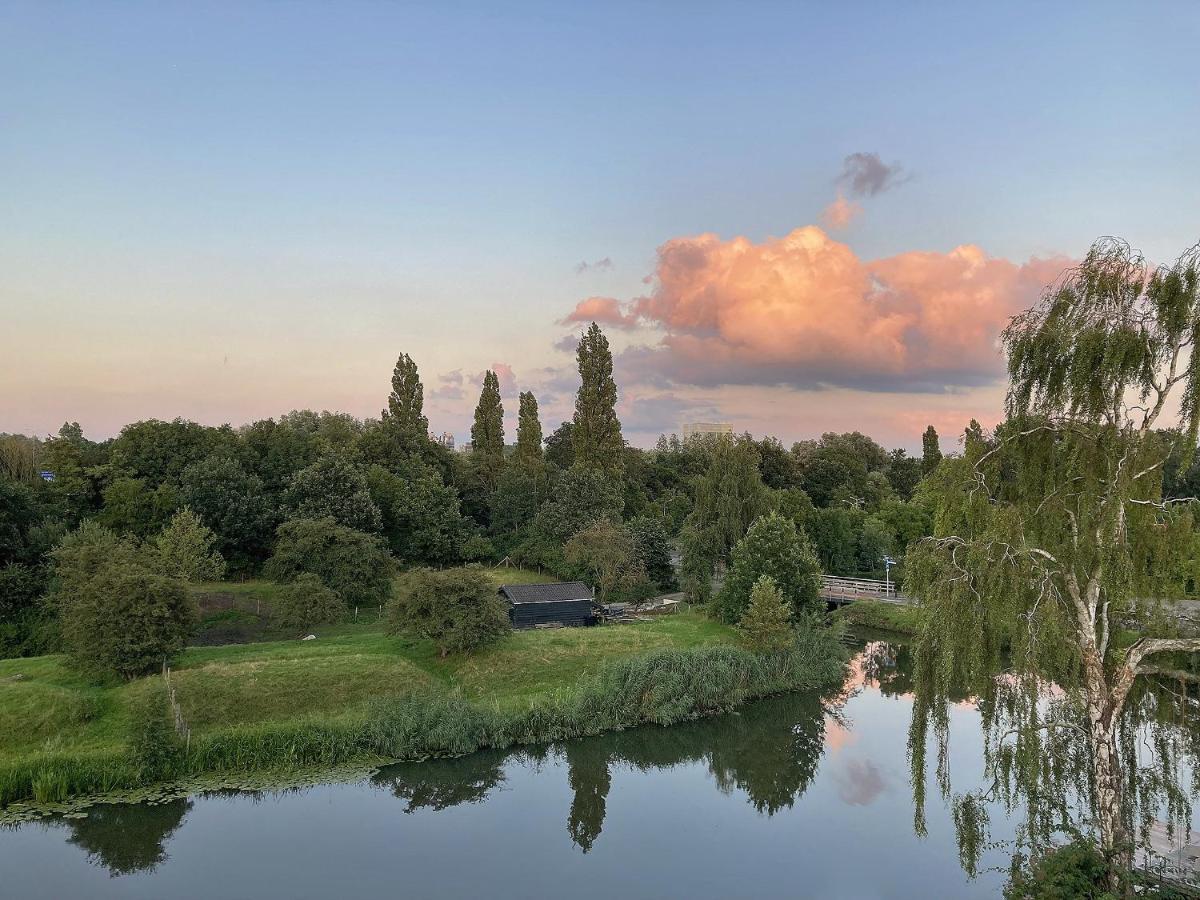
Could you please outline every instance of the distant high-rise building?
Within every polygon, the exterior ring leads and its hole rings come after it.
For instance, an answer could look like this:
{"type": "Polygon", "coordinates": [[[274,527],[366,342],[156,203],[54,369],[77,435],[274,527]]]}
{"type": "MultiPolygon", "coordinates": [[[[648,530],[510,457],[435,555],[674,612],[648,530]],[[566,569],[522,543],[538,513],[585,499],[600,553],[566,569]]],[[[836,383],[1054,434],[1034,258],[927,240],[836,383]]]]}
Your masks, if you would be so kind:
{"type": "Polygon", "coordinates": [[[729,423],[719,423],[700,422],[696,423],[683,423],[683,440],[699,436],[732,436],[734,427],[729,423]]]}
{"type": "Polygon", "coordinates": [[[449,432],[444,432],[439,435],[434,435],[431,431],[429,437],[431,441],[449,450],[455,450],[455,439],[453,434],[449,432]]]}

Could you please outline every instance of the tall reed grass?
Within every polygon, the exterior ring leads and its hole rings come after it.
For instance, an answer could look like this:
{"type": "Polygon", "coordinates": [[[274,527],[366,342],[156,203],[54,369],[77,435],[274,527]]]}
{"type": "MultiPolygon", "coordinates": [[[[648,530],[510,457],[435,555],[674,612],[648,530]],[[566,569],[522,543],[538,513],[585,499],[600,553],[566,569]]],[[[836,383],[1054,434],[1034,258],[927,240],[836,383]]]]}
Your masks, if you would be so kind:
{"type": "Polygon", "coordinates": [[[730,646],[660,651],[607,664],[595,675],[520,710],[470,702],[455,692],[435,690],[374,702],[359,714],[230,727],[202,734],[183,747],[170,723],[165,690],[152,692],[133,717],[128,751],[119,755],[48,754],[0,767],[0,807],[16,801],[57,802],[76,795],[134,788],[196,775],[330,766],[357,760],[406,760],[466,754],[487,747],[498,748],[576,738],[647,724],[668,725],[697,717],[730,711],[746,701],[776,693],[821,687],[842,679],[846,654],[834,633],[803,633],[793,651],[763,656],[730,646]]]}

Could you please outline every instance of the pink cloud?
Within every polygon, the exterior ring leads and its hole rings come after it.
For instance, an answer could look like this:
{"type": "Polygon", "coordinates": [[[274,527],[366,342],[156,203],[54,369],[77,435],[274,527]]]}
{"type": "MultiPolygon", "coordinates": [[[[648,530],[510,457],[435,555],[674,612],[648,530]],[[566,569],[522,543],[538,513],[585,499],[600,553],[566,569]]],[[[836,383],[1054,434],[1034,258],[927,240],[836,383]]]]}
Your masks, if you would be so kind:
{"type": "Polygon", "coordinates": [[[574,310],[561,320],[559,324],[589,323],[594,321],[600,324],[621,328],[630,328],[636,326],[638,317],[623,312],[621,303],[615,298],[609,297],[593,296],[585,299],[576,304],[574,310]]]}
{"type": "Polygon", "coordinates": [[[490,368],[496,373],[502,395],[509,395],[516,392],[517,380],[512,368],[509,364],[501,362],[494,362],[490,368]]]}
{"type": "MultiPolygon", "coordinates": [[[[1011,316],[1031,304],[1068,262],[1063,258],[1017,263],[989,256],[976,246],[966,244],[947,253],[911,252],[868,262],[816,226],[805,226],[785,236],[756,243],[742,236],[726,241],[712,234],[673,239],[660,247],[653,291],[634,301],[622,321],[637,318],[666,332],[658,346],[632,348],[623,354],[625,370],[648,381],[709,386],[724,384],[788,385],[802,388],[847,387],[873,391],[943,392],[992,383],[1003,370],[996,337],[1011,316]]],[[[611,309],[620,313],[619,303],[611,299],[611,309]]]]}
{"type": "Polygon", "coordinates": [[[862,207],[848,200],[839,192],[837,198],[822,212],[822,221],[827,228],[839,230],[845,228],[862,213],[862,207]]]}

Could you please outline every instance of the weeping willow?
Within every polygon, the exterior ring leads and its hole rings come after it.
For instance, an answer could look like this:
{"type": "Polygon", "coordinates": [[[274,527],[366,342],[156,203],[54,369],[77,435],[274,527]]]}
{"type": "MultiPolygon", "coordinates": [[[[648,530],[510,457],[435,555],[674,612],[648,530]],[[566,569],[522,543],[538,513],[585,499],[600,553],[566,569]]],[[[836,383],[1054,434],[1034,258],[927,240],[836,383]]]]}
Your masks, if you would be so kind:
{"type": "Polygon", "coordinates": [[[1027,810],[1020,834],[1034,849],[1055,834],[1087,828],[1120,865],[1130,865],[1136,845],[1147,842],[1149,822],[1160,813],[1177,826],[1189,816],[1188,791],[1177,783],[1178,763],[1196,748],[1188,736],[1200,639],[1187,637],[1170,611],[1194,573],[1196,546],[1192,502],[1162,499],[1163,467],[1172,451],[1187,460],[1196,446],[1200,414],[1200,355],[1191,352],[1200,324],[1200,251],[1193,247],[1172,266],[1153,269],[1123,242],[1105,238],[1003,332],[1010,383],[1006,421],[990,435],[975,425],[967,431],[963,456],[944,460],[922,488],[936,508],[934,535],[909,552],[907,585],[930,611],[916,649],[916,699],[909,743],[918,830],[923,830],[927,744],[937,747],[936,779],[943,796],[952,796],[946,762],[947,702],[957,692],[971,692],[983,714],[987,790],[956,798],[955,813],[964,865],[971,873],[986,842],[986,799],[1027,810]],[[1186,687],[1166,696],[1158,688],[1165,679],[1186,687]],[[1177,427],[1162,426],[1178,409],[1177,427]]]}

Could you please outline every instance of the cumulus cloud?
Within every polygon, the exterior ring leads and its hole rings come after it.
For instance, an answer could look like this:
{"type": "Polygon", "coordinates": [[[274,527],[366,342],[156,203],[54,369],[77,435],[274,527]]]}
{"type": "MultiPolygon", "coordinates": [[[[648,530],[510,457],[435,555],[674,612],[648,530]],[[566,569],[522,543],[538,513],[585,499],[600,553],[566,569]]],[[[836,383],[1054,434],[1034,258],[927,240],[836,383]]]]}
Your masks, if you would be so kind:
{"type": "Polygon", "coordinates": [[[846,761],[843,767],[835,771],[833,776],[838,785],[838,794],[844,803],[855,806],[865,806],[873,802],[887,787],[886,780],[881,770],[870,760],[851,759],[846,761]]]}
{"type": "MultiPolygon", "coordinates": [[[[512,368],[509,364],[501,362],[493,362],[490,369],[496,373],[500,389],[502,395],[510,395],[517,393],[517,380],[512,368]]],[[[482,373],[479,380],[482,384],[482,373]]]]}
{"type": "Polygon", "coordinates": [[[561,320],[560,324],[570,324],[595,322],[619,328],[631,328],[637,326],[637,316],[624,312],[621,302],[614,297],[592,296],[577,303],[575,309],[561,320]]]}
{"type": "Polygon", "coordinates": [[[577,275],[582,274],[590,270],[604,270],[611,269],[614,264],[610,257],[605,257],[590,263],[586,261],[581,261],[575,265],[575,272],[577,275]]]}
{"type": "Polygon", "coordinates": [[[450,372],[438,374],[438,384],[428,391],[431,398],[450,400],[461,400],[464,395],[464,376],[461,370],[454,370],[450,372]]]}
{"type": "Polygon", "coordinates": [[[883,162],[878,154],[873,152],[856,152],[844,157],[842,173],[837,177],[836,182],[846,188],[855,196],[874,196],[902,184],[911,178],[898,163],[890,165],[883,162]]]}
{"type": "Polygon", "coordinates": [[[822,214],[822,221],[827,228],[839,230],[846,227],[862,213],[862,207],[846,199],[840,190],[835,200],[825,208],[822,214]]]}
{"type": "MultiPolygon", "coordinates": [[[[1062,259],[1015,262],[991,257],[974,245],[963,245],[947,253],[909,252],[878,260],[864,260],[817,226],[804,226],[783,237],[756,243],[742,237],[726,241],[712,234],[673,239],[660,247],[652,291],[623,309],[614,299],[606,306],[628,328],[635,321],[660,328],[664,335],[658,345],[630,347],[619,358],[625,376],[643,383],[665,385],[782,385],[806,389],[840,387],[893,392],[944,392],[993,383],[1003,370],[996,337],[1011,316],[1031,304],[1067,263],[1062,259]]],[[[588,298],[567,319],[581,322],[595,306],[588,298]]]]}

